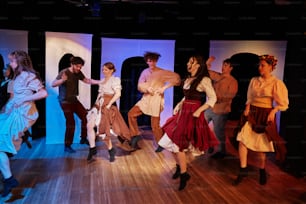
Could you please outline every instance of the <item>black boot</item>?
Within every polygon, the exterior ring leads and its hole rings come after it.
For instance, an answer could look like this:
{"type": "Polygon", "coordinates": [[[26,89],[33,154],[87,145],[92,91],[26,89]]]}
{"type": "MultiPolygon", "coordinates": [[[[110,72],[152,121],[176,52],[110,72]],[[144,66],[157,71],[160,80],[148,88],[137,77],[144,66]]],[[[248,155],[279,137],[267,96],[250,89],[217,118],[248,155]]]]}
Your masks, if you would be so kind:
{"type": "Polygon", "coordinates": [[[31,135],[29,131],[27,129],[24,133],[24,135],[22,137],[22,143],[26,143],[27,147],[31,149],[32,147],[31,143],[28,141],[30,140],[28,140],[31,135]]]}
{"type": "Polygon", "coordinates": [[[114,162],[115,160],[115,156],[116,152],[115,148],[112,147],[110,150],[108,150],[110,158],[109,159],[110,162],[114,162]]]}
{"type": "Polygon", "coordinates": [[[157,149],[154,151],[158,153],[163,151],[164,149],[162,146],[158,145],[157,149]]]}
{"type": "Polygon", "coordinates": [[[266,172],[265,169],[259,169],[260,177],[259,178],[259,182],[261,185],[265,185],[267,182],[266,172]]]}
{"type": "Polygon", "coordinates": [[[92,160],[93,155],[96,155],[97,154],[97,150],[96,147],[91,147],[93,148],[89,148],[89,153],[87,159],[88,161],[92,160]]]}
{"type": "Polygon", "coordinates": [[[180,175],[180,167],[177,163],[176,165],[176,170],[172,177],[172,179],[177,179],[180,175]]]}
{"type": "Polygon", "coordinates": [[[4,179],[4,185],[2,193],[2,195],[0,196],[5,197],[11,192],[11,190],[19,185],[19,183],[12,175],[10,178],[6,179],[4,179]]]}
{"type": "Polygon", "coordinates": [[[118,139],[121,144],[123,144],[125,140],[125,139],[120,136],[117,136],[118,139]]]}
{"type": "Polygon", "coordinates": [[[235,186],[236,186],[240,183],[241,183],[244,177],[247,177],[248,174],[247,167],[242,168],[241,166],[240,169],[239,173],[237,177],[233,182],[232,184],[235,186]]]}
{"type": "Polygon", "coordinates": [[[133,137],[132,137],[130,142],[130,146],[135,149],[138,149],[139,148],[137,144],[140,139],[140,136],[138,135],[133,137]]]}
{"type": "Polygon", "coordinates": [[[186,172],[182,174],[180,174],[180,180],[179,189],[177,190],[182,190],[186,187],[187,183],[187,182],[190,178],[190,175],[186,172]]]}

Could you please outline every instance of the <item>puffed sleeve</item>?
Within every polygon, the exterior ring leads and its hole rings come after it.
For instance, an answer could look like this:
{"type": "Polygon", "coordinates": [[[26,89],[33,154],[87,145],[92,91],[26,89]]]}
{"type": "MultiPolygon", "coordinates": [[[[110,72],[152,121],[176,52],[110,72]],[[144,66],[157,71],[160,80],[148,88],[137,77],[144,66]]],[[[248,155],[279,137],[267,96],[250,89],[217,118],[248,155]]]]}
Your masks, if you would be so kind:
{"type": "Polygon", "coordinates": [[[247,93],[247,99],[246,104],[251,104],[252,98],[252,92],[253,88],[254,84],[253,86],[255,79],[256,81],[257,77],[253,77],[250,81],[248,86],[247,93]]]}
{"type": "Polygon", "coordinates": [[[289,102],[288,95],[288,91],[286,86],[283,81],[279,80],[277,80],[274,87],[273,88],[273,98],[276,104],[275,108],[279,109],[280,111],[284,111],[288,109],[289,102]]]}
{"type": "Polygon", "coordinates": [[[113,81],[112,82],[111,87],[115,92],[120,91],[121,91],[122,88],[121,83],[121,79],[118,77],[114,77],[113,81]]]}
{"type": "Polygon", "coordinates": [[[197,88],[197,90],[201,92],[205,92],[206,94],[207,99],[205,103],[212,107],[214,106],[217,100],[216,94],[214,89],[212,83],[211,79],[207,77],[204,77],[199,84],[197,88]]]}
{"type": "Polygon", "coordinates": [[[32,90],[33,91],[37,92],[38,91],[42,88],[44,88],[44,85],[42,83],[40,79],[38,79],[36,75],[32,73],[30,73],[30,74],[27,78],[27,84],[28,88],[32,90]]]}

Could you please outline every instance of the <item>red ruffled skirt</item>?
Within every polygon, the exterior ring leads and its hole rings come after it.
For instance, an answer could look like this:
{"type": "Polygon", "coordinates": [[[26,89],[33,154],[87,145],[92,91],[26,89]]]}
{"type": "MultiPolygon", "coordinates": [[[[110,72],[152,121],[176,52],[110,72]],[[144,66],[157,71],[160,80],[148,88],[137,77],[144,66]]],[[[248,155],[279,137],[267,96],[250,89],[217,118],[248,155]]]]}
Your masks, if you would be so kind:
{"type": "Polygon", "coordinates": [[[185,100],[182,105],[181,110],[175,115],[169,118],[163,126],[162,128],[165,133],[167,133],[168,137],[179,147],[180,151],[188,148],[191,143],[195,148],[197,148],[201,151],[206,151],[208,148],[216,146],[220,143],[213,131],[209,127],[207,122],[204,117],[204,112],[200,114],[199,118],[193,117],[193,113],[201,106],[201,102],[196,100],[185,100]]]}

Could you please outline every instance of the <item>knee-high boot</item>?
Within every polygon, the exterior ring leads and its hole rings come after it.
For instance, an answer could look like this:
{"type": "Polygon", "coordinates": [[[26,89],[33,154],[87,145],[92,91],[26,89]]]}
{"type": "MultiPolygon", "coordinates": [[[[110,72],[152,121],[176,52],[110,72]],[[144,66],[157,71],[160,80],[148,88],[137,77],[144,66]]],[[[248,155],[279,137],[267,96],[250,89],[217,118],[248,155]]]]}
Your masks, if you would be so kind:
{"type": "Polygon", "coordinates": [[[109,156],[109,161],[112,162],[116,161],[115,160],[115,157],[116,151],[114,147],[112,147],[109,151],[108,149],[109,154],[110,158],[109,156]]]}
{"type": "Polygon", "coordinates": [[[265,185],[267,182],[266,173],[265,169],[259,169],[259,182],[261,185],[265,185]]]}
{"type": "Polygon", "coordinates": [[[233,182],[232,184],[235,186],[242,182],[242,181],[244,177],[247,177],[248,173],[247,167],[242,168],[241,166],[240,169],[239,173],[237,177],[233,182]]]}
{"type": "Polygon", "coordinates": [[[190,178],[190,175],[186,172],[182,174],[180,174],[180,180],[179,189],[177,190],[182,190],[186,187],[187,183],[187,182],[190,178]]]}
{"type": "Polygon", "coordinates": [[[97,154],[97,150],[96,147],[91,147],[93,148],[89,148],[89,153],[87,159],[89,162],[91,160],[93,156],[97,154]]]}

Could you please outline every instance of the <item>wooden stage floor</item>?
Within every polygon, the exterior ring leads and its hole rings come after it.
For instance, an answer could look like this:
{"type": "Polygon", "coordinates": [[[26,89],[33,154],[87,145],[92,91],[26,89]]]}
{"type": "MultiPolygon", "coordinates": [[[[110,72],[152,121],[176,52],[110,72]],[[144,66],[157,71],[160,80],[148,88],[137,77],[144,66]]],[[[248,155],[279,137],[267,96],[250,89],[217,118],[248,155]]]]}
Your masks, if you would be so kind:
{"type": "MultiPolygon", "coordinates": [[[[24,143],[19,153],[11,159],[12,172],[20,183],[9,196],[0,199],[0,203],[27,204],[39,204],[43,203],[50,204],[275,204],[299,204],[306,203],[306,178],[297,178],[283,171],[269,158],[267,162],[268,181],[266,185],[262,186],[258,184],[258,168],[254,165],[250,165],[250,175],[239,185],[233,187],[231,183],[239,170],[239,162],[236,150],[228,143],[227,148],[231,155],[219,160],[211,158],[208,153],[198,156],[188,153],[188,171],[192,177],[183,191],[178,191],[179,180],[171,179],[175,167],[175,163],[171,153],[164,151],[160,153],[155,153],[156,146],[151,131],[144,129],[139,145],[141,149],[131,153],[127,153],[117,147],[116,161],[110,164],[106,147],[101,141],[97,142],[98,152],[95,162],[87,163],[88,145],[72,144],[77,151],[73,154],[64,152],[63,144],[45,144],[45,138],[36,139],[32,141],[33,148],[29,150],[24,143]]],[[[114,138],[114,144],[118,140],[114,138]]]]}

